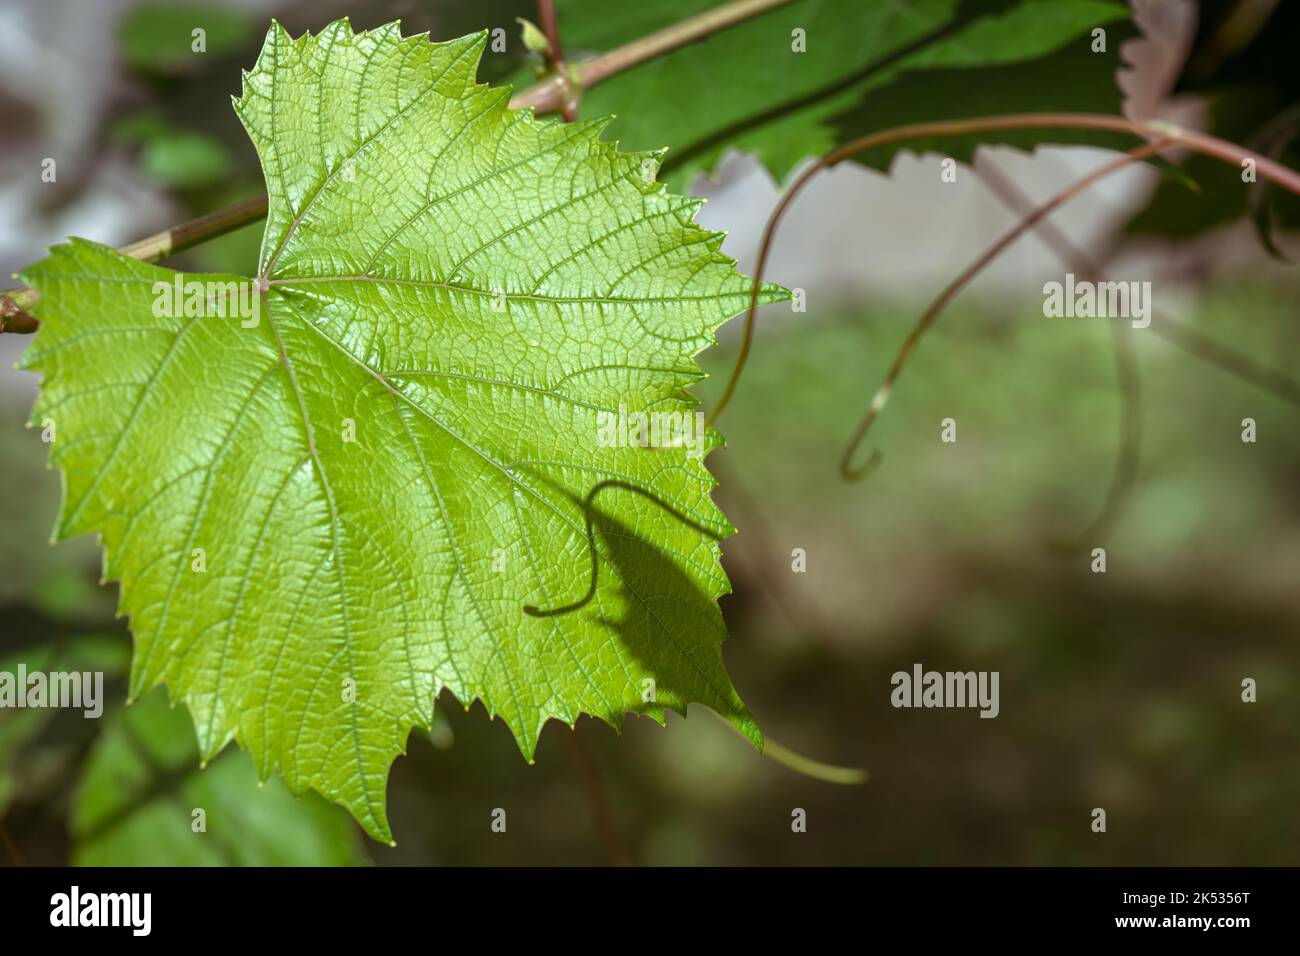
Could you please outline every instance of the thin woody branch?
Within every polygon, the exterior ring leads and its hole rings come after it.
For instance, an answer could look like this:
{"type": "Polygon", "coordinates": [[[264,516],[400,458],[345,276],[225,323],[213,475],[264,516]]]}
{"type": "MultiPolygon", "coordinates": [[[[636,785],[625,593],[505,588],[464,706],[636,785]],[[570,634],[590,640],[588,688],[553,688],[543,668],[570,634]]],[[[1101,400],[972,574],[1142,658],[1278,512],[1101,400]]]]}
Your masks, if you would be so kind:
{"type": "Polygon", "coordinates": [[[1068,186],[1031,212],[987,249],[959,275],[943,289],[918,320],[894,359],[882,383],[876,391],[867,411],[856,428],[841,457],[840,474],[847,481],[858,480],[875,469],[881,461],[881,454],[876,448],[866,464],[854,468],[853,461],[857,449],[885,406],[898,377],[915,347],[951,301],[990,263],[1021,236],[1052,212],[1097,182],[1132,163],[1149,157],[1172,145],[1171,139],[1161,139],[1135,148],[1068,186]]]}
{"type": "Polygon", "coordinates": [[[1264,179],[1300,196],[1300,173],[1262,154],[1211,135],[1184,129],[1163,121],[1138,121],[1102,114],[1048,112],[1009,114],[963,120],[926,122],[895,127],[873,133],[848,142],[815,161],[787,189],[769,217],[762,236],[740,351],[722,396],[708,417],[708,424],[714,423],[732,400],[752,347],[755,319],[765,271],[776,231],[790,205],[812,179],[822,172],[858,154],[879,146],[919,139],[977,134],[1002,130],[1046,129],[1082,129],[1124,133],[1152,142],[1181,146],[1241,168],[1250,160],[1264,179]]]}

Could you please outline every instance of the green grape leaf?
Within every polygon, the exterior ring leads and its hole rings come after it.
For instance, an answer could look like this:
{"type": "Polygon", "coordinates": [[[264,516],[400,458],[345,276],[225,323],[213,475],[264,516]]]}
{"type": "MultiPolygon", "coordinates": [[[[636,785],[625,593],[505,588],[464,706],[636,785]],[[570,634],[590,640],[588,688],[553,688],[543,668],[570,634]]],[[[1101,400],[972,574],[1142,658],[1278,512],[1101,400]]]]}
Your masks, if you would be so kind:
{"type": "MultiPolygon", "coordinates": [[[[876,101],[893,102],[892,86],[902,76],[928,70],[967,71],[1034,61],[1070,43],[1088,43],[1093,28],[1110,29],[1128,21],[1128,9],[1114,0],[919,0],[880,2],[857,0],[802,0],[790,3],[618,75],[585,92],[579,115],[620,114],[611,132],[634,148],[666,144],[671,147],[663,172],[674,189],[695,173],[711,171],[728,148],[753,152],[780,182],[802,160],[827,153],[851,134],[834,119],[855,108],[870,93],[876,101]],[[803,53],[795,50],[796,30],[802,31],[803,53]]],[[[606,50],[716,6],[716,0],[644,0],[611,12],[602,0],[559,0],[559,21],[568,57],[606,50]]],[[[1086,65],[1113,86],[1114,58],[1118,37],[1111,37],[1107,53],[1086,65]]],[[[961,110],[965,87],[948,87],[933,108],[961,110]]],[[[1055,75],[1051,87],[1036,91],[1048,103],[1061,75],[1055,75]]]]}
{"type": "Polygon", "coordinates": [[[346,866],[366,863],[357,832],[342,812],[311,793],[297,801],[279,779],[259,788],[254,765],[246,752],[226,752],[201,771],[190,718],[182,708],[171,708],[160,689],[112,715],[83,767],[72,810],[73,866],[346,866]]]}
{"type": "MultiPolygon", "coordinates": [[[[278,767],[295,793],[311,788],[346,806],[376,839],[391,840],[384,800],[388,768],[414,726],[428,726],[441,688],[504,719],[529,760],[544,722],[594,715],[620,728],[625,715],[707,704],[761,746],[762,736],[724,671],[719,597],[729,590],[717,541],[733,529],[709,497],[715,483],[702,457],[722,440],[711,428],[647,449],[609,434],[644,411],[681,430],[700,421],[687,387],[702,376],[692,356],[714,342],[715,327],[747,307],[751,284],[719,250],[722,236],[692,224],[699,201],[670,195],[653,177],[659,154],[625,154],[599,138],[605,122],[562,123],[507,109],[511,90],[474,84],[486,32],[441,44],[401,36],[397,24],[356,34],[341,20],[295,41],[276,23],[235,107],[262,161],[270,204],[256,278],[178,273],[140,263],[89,241],[71,240],[21,276],[39,292],[40,329],[23,363],[46,377],[32,419],[59,423],[51,460],[63,469],[66,490],[57,533],[99,532],[135,636],[132,695],[164,682],[190,709],[205,760],[233,739],[249,749],[262,779],[278,767]],[[595,594],[581,602],[596,555],[595,594]]],[[[765,286],[764,302],[788,297],[784,288],[765,286]]]]}

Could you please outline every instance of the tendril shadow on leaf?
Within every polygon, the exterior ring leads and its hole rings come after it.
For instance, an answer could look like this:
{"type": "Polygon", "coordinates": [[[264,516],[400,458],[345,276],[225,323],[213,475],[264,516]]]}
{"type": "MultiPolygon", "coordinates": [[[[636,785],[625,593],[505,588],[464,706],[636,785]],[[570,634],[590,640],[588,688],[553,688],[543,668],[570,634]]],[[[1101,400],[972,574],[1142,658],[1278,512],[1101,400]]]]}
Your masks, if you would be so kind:
{"type": "Polygon", "coordinates": [[[601,505],[613,494],[640,497],[682,525],[718,542],[730,529],[708,526],[648,488],[617,478],[599,481],[582,497],[545,476],[541,477],[583,511],[585,544],[590,558],[589,583],[584,593],[572,602],[546,608],[530,604],[522,608],[527,617],[557,619],[578,613],[594,603],[602,607],[594,621],[614,635],[626,652],[640,664],[644,678],[653,680],[653,693],[647,694],[644,685],[617,703],[627,712],[648,714],[661,722],[664,707],[684,715],[688,704],[696,701],[716,711],[761,749],[764,736],[726,676],[721,647],[727,633],[716,598],[670,551],[650,540],[601,505]],[[605,599],[618,594],[624,599],[622,613],[604,614],[605,599]],[[618,591],[601,590],[601,562],[618,583],[618,591]]]}
{"type": "Polygon", "coordinates": [[[830,765],[795,752],[763,734],[733,688],[725,679],[720,649],[727,632],[715,596],[706,592],[664,549],[647,541],[626,524],[596,506],[595,501],[606,490],[626,491],[649,501],[677,521],[717,542],[727,533],[703,524],[646,488],[614,478],[596,483],[581,500],[563,488],[562,492],[584,511],[586,544],[592,563],[587,591],[575,602],[546,610],[528,604],[523,609],[530,617],[555,617],[580,611],[595,599],[602,553],[612,568],[631,603],[640,604],[645,614],[624,614],[617,620],[601,617],[600,622],[618,636],[623,646],[655,677],[655,695],[625,709],[632,712],[657,714],[663,706],[685,715],[688,702],[701,702],[754,744],[765,757],[801,775],[833,784],[858,785],[868,780],[864,768],[830,765]],[[675,649],[690,666],[671,684],[663,680],[675,670],[665,667],[665,654],[675,649]],[[643,594],[631,582],[649,582],[653,592],[643,594]],[[682,642],[687,635],[693,643],[682,642]]]}
{"type": "Polygon", "coordinates": [[[601,525],[609,525],[630,534],[626,528],[606,514],[597,511],[594,505],[595,498],[607,488],[617,488],[632,492],[654,503],[682,523],[717,541],[722,540],[722,534],[699,523],[645,488],[617,479],[608,479],[595,484],[583,500],[578,503],[584,512],[586,540],[591,563],[589,585],[584,595],[576,601],[559,607],[544,610],[532,605],[524,605],[523,612],[534,617],[554,617],[574,612],[584,607],[594,598],[598,585],[599,557],[595,542],[593,516],[599,516],[601,525]]]}

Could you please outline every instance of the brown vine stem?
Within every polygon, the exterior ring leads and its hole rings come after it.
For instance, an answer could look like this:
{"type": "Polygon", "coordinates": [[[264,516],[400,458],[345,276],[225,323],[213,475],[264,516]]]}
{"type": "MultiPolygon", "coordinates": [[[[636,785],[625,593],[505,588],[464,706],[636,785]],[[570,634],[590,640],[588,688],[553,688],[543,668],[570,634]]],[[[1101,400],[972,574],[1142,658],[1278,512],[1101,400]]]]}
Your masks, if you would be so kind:
{"type": "MultiPolygon", "coordinates": [[[[267,205],[266,196],[260,196],[245,200],[230,207],[189,221],[120,248],[121,254],[144,261],[152,262],[188,248],[208,239],[231,231],[265,216],[267,205]]],[[[30,288],[22,287],[0,293],[0,332],[35,332],[35,319],[25,312],[38,300],[38,294],[30,288]]]]}
{"type": "Polygon", "coordinates": [[[840,463],[840,475],[847,481],[859,480],[879,465],[881,458],[879,450],[874,450],[867,464],[859,468],[852,467],[852,460],[858,447],[886,404],[896,381],[909,356],[925,333],[956,295],[1001,253],[1046,216],[1097,182],[1132,163],[1149,157],[1172,145],[1172,139],[1165,138],[1135,148],[1076,181],[1037,208],[993,244],[944,288],[918,320],[899,351],[844,451],[840,463]]]}
{"type": "Polygon", "coordinates": [[[751,349],[759,296],[776,229],[795,198],[816,175],[862,152],[882,145],[929,137],[956,136],[1006,130],[1035,129],[1087,129],[1121,133],[1181,146],[1239,167],[1247,160],[1255,162],[1256,173],[1300,196],[1300,173],[1252,150],[1207,134],[1181,128],[1163,121],[1137,121],[1105,114],[1050,113],[1009,114],[964,120],[934,121],[889,128],[850,141],[815,161],[793,181],[773,210],[762,236],[740,351],[722,396],[708,417],[708,424],[714,423],[731,401],[751,349]]]}
{"type": "Polygon", "coordinates": [[[546,38],[547,48],[545,55],[545,63],[553,77],[564,82],[563,101],[561,111],[565,122],[574,122],[577,118],[577,110],[580,93],[572,73],[568,68],[558,27],[555,0],[538,0],[537,7],[539,26],[546,38]]]}
{"type": "MultiPolygon", "coordinates": [[[[1246,355],[1210,338],[1165,314],[1153,311],[1151,330],[1169,343],[1210,364],[1267,392],[1295,407],[1300,408],[1300,382],[1283,372],[1263,365],[1246,355]]],[[[1100,274],[1103,270],[1101,263],[1089,256],[1048,220],[1038,224],[1037,231],[1060,260],[1081,273],[1100,274]]],[[[1004,202],[1017,213],[1024,214],[1032,204],[999,172],[985,166],[979,173],[1004,202]]]]}
{"type": "Polygon", "coordinates": [[[516,109],[531,108],[540,113],[562,112],[575,91],[578,95],[608,79],[643,63],[699,41],[747,20],[788,4],[794,0],[735,0],[717,8],[689,18],[588,60],[568,65],[567,75],[554,75],[530,88],[512,99],[510,106],[516,109]]]}
{"type": "MultiPolygon", "coordinates": [[[[1140,383],[1128,330],[1115,324],[1112,328],[1116,351],[1117,375],[1122,401],[1120,449],[1109,488],[1099,513],[1082,534],[1071,541],[1051,542],[1054,549],[1070,554],[1103,542],[1113,527],[1136,478],[1141,430],[1139,405],[1140,383]]],[[[1252,359],[1153,309],[1151,330],[1166,341],[1193,356],[1255,386],[1296,407],[1300,407],[1300,382],[1280,371],[1265,367],[1252,359]]],[[[1036,228],[1040,236],[1061,262],[1092,279],[1100,279],[1104,270],[1103,263],[1087,254],[1048,219],[1038,223],[1036,228]]],[[[986,164],[978,171],[996,196],[1017,215],[1027,215],[1033,203],[996,168],[986,164]]]]}
{"type": "MultiPolygon", "coordinates": [[[[517,94],[509,103],[512,109],[532,109],[537,113],[564,113],[569,105],[576,107],[575,96],[615,75],[789,3],[794,0],[737,0],[687,19],[588,60],[574,64],[517,94]]],[[[263,195],[163,231],[118,250],[124,254],[150,263],[266,216],[267,200],[263,195]]],[[[30,333],[36,330],[37,320],[26,311],[38,300],[34,290],[23,287],[0,291],[0,333],[30,333]]],[[[558,33],[550,41],[558,51],[558,33]]]]}
{"type": "MultiPolygon", "coordinates": [[[[1118,322],[1110,326],[1116,367],[1116,379],[1120,397],[1120,441],[1111,480],[1100,510],[1083,532],[1072,539],[1049,541],[1049,548],[1064,554],[1072,554],[1104,542],[1113,528],[1137,476],[1141,439],[1141,379],[1130,331],[1118,322]]],[[[1049,219],[1041,219],[1035,225],[1036,230],[1059,259],[1092,281],[1100,281],[1104,265],[1077,247],[1049,219]]],[[[1010,211],[1020,216],[1033,215],[1033,201],[1022,192],[995,166],[985,163],[976,172],[1010,211]]]]}
{"type": "Polygon", "coordinates": [[[788,4],[793,0],[737,0],[685,20],[583,63],[577,64],[575,68],[582,88],[587,89],[644,61],[658,57],[722,31],[739,23],[788,4]]]}
{"type": "Polygon", "coordinates": [[[575,725],[565,736],[571,755],[583,783],[596,831],[604,849],[609,863],[614,866],[630,865],[632,860],[621,837],[599,769],[575,725]]]}
{"type": "Polygon", "coordinates": [[[558,27],[555,5],[555,0],[538,0],[537,7],[538,12],[539,26],[546,37],[549,46],[548,57],[552,64],[562,66],[565,59],[558,27]]]}

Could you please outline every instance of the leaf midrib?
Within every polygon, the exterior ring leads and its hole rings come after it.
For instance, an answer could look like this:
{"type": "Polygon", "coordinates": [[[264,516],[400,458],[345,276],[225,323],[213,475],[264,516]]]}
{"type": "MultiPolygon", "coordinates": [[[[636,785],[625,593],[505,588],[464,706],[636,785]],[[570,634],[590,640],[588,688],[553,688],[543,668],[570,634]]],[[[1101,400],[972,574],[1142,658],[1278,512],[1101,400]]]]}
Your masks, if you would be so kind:
{"type": "MultiPolygon", "coordinates": [[[[748,301],[750,294],[746,292],[732,292],[690,296],[622,297],[583,295],[552,296],[525,293],[485,290],[450,282],[364,275],[330,275],[324,276],[284,277],[266,281],[268,287],[291,286],[321,283],[370,282],[433,288],[479,296],[505,299],[509,301],[531,301],[562,304],[608,304],[613,305],[668,304],[735,299],[748,301]]],[[[767,301],[760,297],[760,302],[767,301]]]]}

